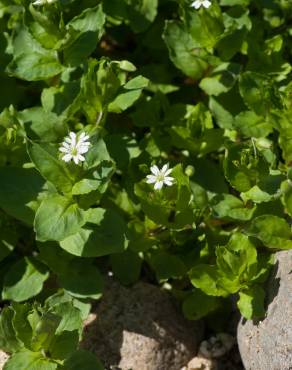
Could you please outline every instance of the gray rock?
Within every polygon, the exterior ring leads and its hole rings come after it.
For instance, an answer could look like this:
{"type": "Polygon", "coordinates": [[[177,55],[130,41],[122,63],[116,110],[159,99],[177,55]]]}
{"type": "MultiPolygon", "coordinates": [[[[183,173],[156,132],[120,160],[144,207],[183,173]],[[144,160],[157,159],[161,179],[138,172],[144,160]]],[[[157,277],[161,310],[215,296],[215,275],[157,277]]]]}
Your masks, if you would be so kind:
{"type": "Polygon", "coordinates": [[[238,342],[241,355],[246,370],[292,370],[292,250],[287,251],[281,251],[276,254],[277,260],[272,274],[267,285],[267,311],[266,316],[262,321],[255,323],[250,320],[246,321],[242,319],[239,324],[238,329],[238,342]]]}
{"type": "Polygon", "coordinates": [[[85,328],[84,334],[83,347],[95,353],[108,369],[116,366],[124,370],[178,370],[196,355],[199,344],[203,336],[203,322],[191,322],[186,320],[176,308],[169,294],[152,285],[140,282],[131,288],[126,288],[115,282],[111,282],[95,312],[91,317],[85,328]]]}

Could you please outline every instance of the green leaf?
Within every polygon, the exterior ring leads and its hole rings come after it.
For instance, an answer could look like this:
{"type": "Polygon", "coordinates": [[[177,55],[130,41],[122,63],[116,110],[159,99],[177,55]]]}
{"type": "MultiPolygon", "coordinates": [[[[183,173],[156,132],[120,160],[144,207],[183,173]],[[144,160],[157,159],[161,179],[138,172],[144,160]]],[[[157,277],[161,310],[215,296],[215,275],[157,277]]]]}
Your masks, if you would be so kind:
{"type": "Polygon", "coordinates": [[[292,249],[292,240],[291,229],[287,222],[282,218],[276,216],[270,215],[263,215],[253,219],[251,223],[247,229],[248,234],[256,237],[262,241],[268,248],[283,249],[292,249]]]}
{"type": "Polygon", "coordinates": [[[242,145],[233,145],[227,149],[227,155],[224,161],[224,170],[226,178],[235,189],[241,192],[246,192],[259,183],[265,179],[269,174],[269,166],[264,157],[259,153],[255,154],[253,149],[241,144],[242,145]]]}
{"type": "Polygon", "coordinates": [[[254,111],[256,114],[266,116],[272,108],[281,108],[281,105],[278,91],[274,85],[271,79],[265,75],[253,72],[245,72],[240,75],[239,84],[240,93],[247,107],[254,111]]]}
{"type": "Polygon", "coordinates": [[[78,345],[79,339],[79,332],[81,331],[82,325],[81,313],[78,308],[74,307],[71,302],[64,302],[54,306],[53,309],[54,314],[55,314],[61,318],[60,322],[56,330],[55,335],[50,344],[49,350],[53,358],[60,359],[66,359],[70,354],[76,350],[78,345]]]}
{"type": "Polygon", "coordinates": [[[184,314],[187,319],[192,320],[198,320],[206,316],[220,307],[220,299],[216,297],[207,295],[199,290],[194,290],[196,291],[187,296],[183,302],[182,309],[184,314]]]}
{"type": "Polygon", "coordinates": [[[100,361],[91,353],[81,349],[77,351],[76,351],[66,360],[64,365],[66,369],[71,370],[80,370],[81,367],[82,369],[83,370],[104,370],[104,369],[100,361]]]}
{"type": "Polygon", "coordinates": [[[0,321],[0,346],[1,350],[3,350],[9,353],[19,350],[22,346],[22,344],[18,339],[16,336],[16,332],[14,328],[12,323],[13,319],[15,313],[11,307],[5,307],[1,310],[0,321]]]}
{"type": "Polygon", "coordinates": [[[142,261],[138,254],[131,251],[131,250],[127,250],[122,253],[111,254],[110,258],[112,269],[114,275],[121,283],[125,285],[129,285],[134,283],[139,280],[140,272],[141,274],[141,269],[142,261]]]}
{"type": "Polygon", "coordinates": [[[226,296],[229,294],[223,288],[218,285],[218,281],[219,277],[218,272],[216,266],[200,264],[195,266],[190,270],[189,275],[192,284],[197,288],[202,290],[206,294],[212,296],[226,296]]]}
{"type": "Polygon", "coordinates": [[[59,62],[56,51],[44,49],[31,35],[24,26],[18,33],[13,43],[14,55],[13,59],[10,63],[7,68],[8,73],[18,78],[30,81],[44,80],[55,76],[61,73],[64,67],[59,62]]]}
{"type": "Polygon", "coordinates": [[[28,142],[28,152],[32,161],[38,170],[45,179],[49,181],[56,186],[56,188],[62,192],[70,192],[72,188],[73,184],[73,180],[72,175],[69,170],[65,163],[58,158],[59,154],[57,147],[55,145],[43,143],[39,144],[35,142],[28,142]]]}
{"type": "Polygon", "coordinates": [[[267,122],[265,118],[258,115],[251,111],[244,111],[235,117],[234,125],[244,136],[251,137],[259,138],[268,136],[272,131],[272,125],[268,122],[267,122]]]}
{"type": "Polygon", "coordinates": [[[50,312],[45,312],[41,315],[35,308],[28,317],[28,319],[32,327],[33,331],[33,336],[31,342],[31,349],[36,352],[43,350],[41,349],[49,350],[50,346],[55,334],[57,328],[62,318],[50,312]]]}
{"type": "Polygon", "coordinates": [[[18,118],[23,124],[25,128],[27,135],[30,139],[36,140],[40,140],[48,142],[59,142],[66,135],[67,131],[65,126],[61,119],[55,113],[51,112],[46,112],[43,108],[39,107],[34,107],[32,108],[26,109],[18,113],[18,118]]]}
{"type": "Polygon", "coordinates": [[[218,40],[224,29],[222,19],[222,15],[219,7],[214,4],[213,3],[213,7],[207,10],[200,12],[194,11],[191,7],[187,16],[187,24],[190,34],[195,41],[202,47],[207,48],[211,48],[215,45],[218,40]]]}
{"type": "Polygon", "coordinates": [[[256,317],[260,318],[264,317],[265,313],[264,305],[265,291],[260,286],[256,285],[246,290],[239,292],[239,299],[237,305],[243,317],[247,319],[251,319],[256,317]]]}
{"type": "Polygon", "coordinates": [[[103,33],[105,21],[105,15],[102,10],[102,6],[100,3],[97,7],[91,8],[86,9],[79,15],[74,18],[67,24],[67,28],[69,32],[70,38],[69,36],[68,46],[67,44],[64,50],[64,58],[65,62],[71,66],[76,66],[84,62],[89,55],[93,52],[97,45],[97,44],[103,33]]]}
{"type": "Polygon", "coordinates": [[[28,315],[31,311],[31,306],[28,304],[19,304],[14,302],[13,305],[13,309],[15,313],[12,321],[16,334],[17,338],[23,343],[25,347],[31,349],[30,346],[33,333],[29,322],[27,318],[28,315]]]}
{"type": "Polygon", "coordinates": [[[186,274],[187,270],[185,265],[182,260],[177,256],[164,252],[159,252],[157,253],[149,254],[149,262],[156,274],[158,280],[161,281],[166,280],[172,278],[178,278],[182,277],[186,274]]]}
{"type": "Polygon", "coordinates": [[[42,189],[44,182],[35,170],[31,169],[27,169],[10,167],[0,167],[0,207],[11,216],[27,224],[31,225],[33,221],[37,198],[42,189]]]}
{"type": "Polygon", "coordinates": [[[60,246],[68,252],[74,255],[84,257],[97,257],[114,253],[120,253],[125,249],[126,245],[125,233],[126,231],[126,226],[122,218],[112,210],[106,210],[101,208],[97,208],[89,211],[87,219],[88,223],[79,231],[60,242],[60,246]]]}
{"type": "Polygon", "coordinates": [[[13,300],[17,302],[21,302],[35,296],[40,293],[43,287],[43,283],[48,279],[49,273],[43,265],[31,257],[26,257],[19,260],[19,261],[12,265],[8,272],[5,276],[3,285],[2,299],[8,299],[13,300]]]}
{"type": "Polygon", "coordinates": [[[58,368],[58,364],[46,358],[39,352],[34,352],[24,349],[12,355],[9,359],[5,364],[3,370],[23,370],[27,369],[32,370],[55,370],[58,368]]]}
{"type": "Polygon", "coordinates": [[[134,32],[141,32],[145,31],[154,20],[157,14],[158,0],[123,0],[127,5],[127,16],[129,20],[130,27],[132,28],[134,32]]]}
{"type": "Polygon", "coordinates": [[[171,60],[175,65],[179,69],[185,74],[195,79],[201,78],[204,72],[208,68],[208,64],[206,61],[206,53],[197,42],[193,39],[189,33],[184,27],[182,23],[175,21],[167,21],[165,25],[163,36],[169,51],[169,56],[171,60]]]}
{"type": "Polygon", "coordinates": [[[220,285],[230,293],[236,293],[240,288],[245,287],[249,280],[257,274],[257,252],[255,247],[246,235],[239,233],[234,233],[231,237],[227,245],[223,247],[216,247],[216,261],[220,277],[218,281],[220,285]]]}
{"type": "Polygon", "coordinates": [[[45,242],[44,241],[54,240],[59,241],[63,240],[69,236],[74,234],[79,231],[86,221],[85,212],[81,209],[78,206],[73,200],[56,194],[44,199],[37,211],[34,223],[34,228],[37,240],[45,242]]]}
{"type": "Polygon", "coordinates": [[[230,194],[221,194],[223,195],[218,195],[212,198],[212,208],[216,217],[223,218],[229,218],[242,221],[246,221],[251,219],[256,208],[249,208],[245,207],[242,201],[236,197],[230,194]]]}
{"type": "Polygon", "coordinates": [[[114,172],[115,167],[113,161],[103,161],[98,165],[96,166],[94,170],[88,171],[84,176],[92,178],[84,178],[76,183],[74,185],[72,189],[72,195],[81,195],[88,194],[92,192],[96,192],[96,199],[99,199],[103,193],[105,193],[110,182],[110,180],[114,172]]]}
{"type": "Polygon", "coordinates": [[[199,86],[209,95],[213,95],[216,96],[226,92],[230,90],[235,84],[240,71],[240,65],[233,63],[223,63],[214,69],[210,77],[206,77],[202,79],[199,86]]]}
{"type": "Polygon", "coordinates": [[[87,263],[83,260],[73,260],[67,267],[65,271],[58,276],[58,279],[62,287],[71,295],[77,298],[86,298],[99,299],[101,296],[103,288],[103,282],[102,277],[97,267],[89,263],[87,263]]]}

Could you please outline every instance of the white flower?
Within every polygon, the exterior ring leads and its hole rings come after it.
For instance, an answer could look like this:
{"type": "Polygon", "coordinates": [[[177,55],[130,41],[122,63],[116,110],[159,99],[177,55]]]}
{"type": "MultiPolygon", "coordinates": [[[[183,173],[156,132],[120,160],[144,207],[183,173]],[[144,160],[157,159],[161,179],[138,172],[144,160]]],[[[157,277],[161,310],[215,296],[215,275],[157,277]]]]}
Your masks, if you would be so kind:
{"type": "Polygon", "coordinates": [[[152,174],[151,175],[147,175],[147,180],[145,181],[149,184],[154,184],[154,190],[158,190],[162,188],[164,184],[168,186],[172,186],[173,184],[174,178],[169,176],[167,176],[171,173],[172,169],[169,169],[169,166],[170,165],[166,164],[162,167],[161,171],[156,165],[151,166],[150,171],[151,169],[152,174]]]}
{"type": "Polygon", "coordinates": [[[89,136],[84,133],[84,132],[78,137],[74,132],[70,132],[69,135],[64,140],[59,150],[63,153],[65,153],[62,158],[63,161],[68,162],[71,160],[73,160],[75,164],[85,161],[85,157],[81,154],[85,154],[89,150],[90,142],[88,142],[89,136]]]}
{"type": "Polygon", "coordinates": [[[192,2],[191,7],[195,7],[193,8],[198,9],[202,6],[205,8],[209,8],[211,4],[212,3],[208,0],[194,0],[196,1],[192,2]]]}
{"type": "Polygon", "coordinates": [[[41,6],[47,4],[51,4],[57,1],[58,0],[37,0],[32,3],[32,4],[36,6],[41,6]]]}

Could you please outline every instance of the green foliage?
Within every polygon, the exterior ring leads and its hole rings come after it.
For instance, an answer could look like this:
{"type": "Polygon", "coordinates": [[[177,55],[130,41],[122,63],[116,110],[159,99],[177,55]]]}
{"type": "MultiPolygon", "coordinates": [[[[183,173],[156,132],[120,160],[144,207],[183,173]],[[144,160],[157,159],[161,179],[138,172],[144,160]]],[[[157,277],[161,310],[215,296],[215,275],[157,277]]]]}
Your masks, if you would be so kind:
{"type": "Polygon", "coordinates": [[[77,349],[78,344],[81,338],[82,320],[81,312],[78,308],[74,306],[72,299],[64,300],[65,297],[58,295],[50,297],[42,306],[38,304],[19,304],[15,303],[10,306],[5,308],[1,315],[1,324],[0,328],[1,338],[1,348],[12,354],[3,369],[38,369],[47,370],[60,369],[73,370],[81,359],[84,363],[84,368],[91,369],[103,369],[98,360],[91,353],[77,349]]]}
{"type": "Polygon", "coordinates": [[[291,248],[292,182],[291,26],[292,5],[282,1],[256,2],[245,0],[212,0],[209,8],[193,9],[189,0],[110,0],[91,1],[59,0],[39,6],[28,0],[0,0],[0,80],[2,88],[0,103],[0,286],[3,303],[0,319],[0,346],[12,355],[4,369],[102,369],[102,364],[91,354],[77,349],[81,333],[81,324],[88,314],[91,301],[101,299],[104,287],[104,277],[109,274],[125,285],[132,285],[141,278],[168,287],[180,300],[186,318],[196,320],[208,315],[214,317],[226,308],[232,294],[238,297],[237,305],[242,315],[249,319],[264,316],[265,291],[263,286],[273,262],[273,252],[291,248]],[[169,169],[168,180],[162,174],[169,169]]]}

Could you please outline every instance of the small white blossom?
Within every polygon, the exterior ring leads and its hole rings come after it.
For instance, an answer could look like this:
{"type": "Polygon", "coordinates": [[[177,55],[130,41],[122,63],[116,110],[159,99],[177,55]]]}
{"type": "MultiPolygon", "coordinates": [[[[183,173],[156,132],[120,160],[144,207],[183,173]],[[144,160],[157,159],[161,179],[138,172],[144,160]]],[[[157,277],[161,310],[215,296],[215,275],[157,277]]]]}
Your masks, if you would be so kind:
{"type": "Polygon", "coordinates": [[[89,138],[90,137],[83,132],[80,136],[77,136],[74,132],[70,132],[69,135],[64,140],[59,150],[64,154],[62,158],[63,161],[68,162],[72,160],[73,160],[75,164],[85,161],[85,157],[82,155],[89,151],[88,150],[91,144],[88,140],[89,138]]]}
{"type": "Polygon", "coordinates": [[[158,190],[162,188],[164,184],[168,186],[172,186],[173,184],[174,178],[168,175],[171,173],[172,169],[169,169],[169,166],[170,165],[166,164],[162,167],[161,171],[156,165],[151,166],[150,171],[151,169],[152,174],[148,175],[147,174],[147,178],[146,182],[149,184],[154,184],[154,190],[158,190]]]}
{"type": "Polygon", "coordinates": [[[193,8],[198,9],[202,6],[205,8],[209,8],[211,6],[211,2],[208,0],[194,0],[196,1],[192,2],[191,7],[195,7],[193,8]]]}
{"type": "Polygon", "coordinates": [[[58,0],[37,0],[32,3],[32,4],[36,6],[41,6],[47,4],[51,4],[57,1],[58,0]]]}

